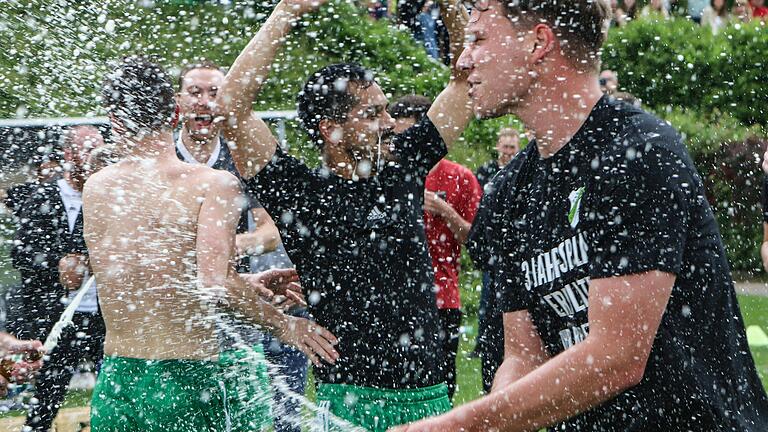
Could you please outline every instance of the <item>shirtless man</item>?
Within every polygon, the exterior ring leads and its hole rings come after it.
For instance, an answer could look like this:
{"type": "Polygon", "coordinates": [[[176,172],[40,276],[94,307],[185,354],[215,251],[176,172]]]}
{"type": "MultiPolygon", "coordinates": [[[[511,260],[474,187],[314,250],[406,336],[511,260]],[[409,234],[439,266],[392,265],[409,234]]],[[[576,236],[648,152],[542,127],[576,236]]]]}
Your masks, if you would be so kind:
{"type": "MultiPolygon", "coordinates": [[[[234,270],[235,229],[243,201],[237,179],[228,173],[180,161],[174,152],[171,125],[175,105],[171,78],[158,66],[140,57],[127,57],[106,77],[102,95],[123,160],[90,177],[83,192],[85,235],[95,276],[99,284],[101,305],[107,330],[103,368],[94,391],[92,406],[93,431],[222,431],[227,429],[226,390],[221,380],[216,333],[219,306],[231,308],[261,324],[308,355],[313,361],[336,361],[335,336],[303,319],[286,316],[258,298],[256,286],[249,286],[234,270]]],[[[260,281],[272,289],[278,288],[266,276],[260,281]]]]}

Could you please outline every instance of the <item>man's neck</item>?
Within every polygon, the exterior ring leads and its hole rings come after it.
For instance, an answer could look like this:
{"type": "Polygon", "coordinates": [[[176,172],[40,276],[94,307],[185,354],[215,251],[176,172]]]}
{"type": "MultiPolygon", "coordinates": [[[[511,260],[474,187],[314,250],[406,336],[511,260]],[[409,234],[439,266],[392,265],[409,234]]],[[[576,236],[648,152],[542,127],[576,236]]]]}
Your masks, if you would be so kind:
{"type": "Polygon", "coordinates": [[[367,158],[355,158],[345,152],[344,153],[326,154],[324,157],[324,165],[334,174],[348,180],[355,180],[373,177],[377,174],[375,165],[375,161],[372,161],[367,158]]]}
{"type": "Polygon", "coordinates": [[[544,158],[553,156],[568,143],[584,124],[592,110],[603,95],[596,75],[592,73],[585,73],[576,75],[570,73],[567,79],[561,81],[556,77],[549,81],[541,80],[526,102],[515,114],[533,131],[540,155],[544,158]]]}
{"type": "Polygon", "coordinates": [[[172,158],[178,160],[173,142],[173,137],[170,131],[153,132],[152,134],[136,139],[132,139],[127,146],[128,150],[126,154],[126,159],[131,160],[156,160],[172,158]]]}
{"type": "Polygon", "coordinates": [[[72,172],[66,171],[63,176],[64,181],[72,187],[72,189],[78,192],[82,192],[84,181],[80,176],[76,176],[71,173],[72,172]]]}
{"type": "Polygon", "coordinates": [[[187,150],[194,158],[197,162],[204,164],[209,160],[218,142],[218,135],[215,135],[202,139],[194,137],[190,134],[186,127],[181,127],[181,139],[182,143],[187,150]]]}

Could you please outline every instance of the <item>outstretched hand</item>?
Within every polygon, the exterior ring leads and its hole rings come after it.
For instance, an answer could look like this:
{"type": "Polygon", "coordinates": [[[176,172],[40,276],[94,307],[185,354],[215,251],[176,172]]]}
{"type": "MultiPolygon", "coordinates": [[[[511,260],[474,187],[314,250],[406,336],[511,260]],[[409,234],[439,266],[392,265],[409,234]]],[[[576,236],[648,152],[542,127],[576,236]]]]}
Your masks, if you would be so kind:
{"type": "Polygon", "coordinates": [[[283,0],[282,2],[287,8],[287,10],[294,14],[297,17],[301,17],[306,14],[315,11],[329,0],[283,0]]]}
{"type": "Polygon", "coordinates": [[[43,346],[41,342],[36,340],[20,340],[7,333],[0,333],[0,356],[5,356],[15,354],[26,354],[32,357],[40,357],[43,350],[43,346]]]}
{"type": "Polygon", "coordinates": [[[298,275],[295,269],[274,269],[251,275],[244,274],[240,276],[252,287],[260,292],[262,296],[269,300],[276,295],[294,298],[292,294],[297,293],[301,294],[301,288],[298,275]]]}
{"type": "Polygon", "coordinates": [[[0,353],[3,357],[15,354],[25,354],[25,359],[20,361],[16,361],[6,358],[0,361],[0,396],[6,395],[7,387],[11,382],[23,382],[42,366],[42,360],[43,346],[40,341],[35,341],[19,340],[12,336],[6,333],[0,333],[0,353]]]}
{"type": "Polygon", "coordinates": [[[334,347],[338,342],[335,336],[324,328],[306,319],[289,316],[285,316],[285,320],[281,326],[277,329],[276,336],[285,343],[294,346],[305,354],[314,364],[319,366],[321,363],[321,359],[332,364],[340,357],[334,347]]]}

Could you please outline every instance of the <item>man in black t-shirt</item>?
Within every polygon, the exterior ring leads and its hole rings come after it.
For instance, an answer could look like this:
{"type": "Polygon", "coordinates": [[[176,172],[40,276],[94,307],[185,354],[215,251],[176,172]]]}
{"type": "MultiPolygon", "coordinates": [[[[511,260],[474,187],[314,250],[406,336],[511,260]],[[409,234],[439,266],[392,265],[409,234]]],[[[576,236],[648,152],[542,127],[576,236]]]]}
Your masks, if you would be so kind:
{"type": "Polygon", "coordinates": [[[475,114],[487,118],[514,112],[532,131],[537,140],[521,152],[499,191],[487,203],[498,216],[490,218],[490,259],[494,261],[494,279],[505,315],[505,360],[496,375],[493,393],[440,417],[419,422],[401,430],[425,431],[478,430],[528,431],[548,427],[553,431],[645,432],[722,431],[768,431],[768,402],[751,357],[723,244],[701,180],[678,133],[666,123],[638,109],[602,95],[597,77],[608,12],[606,3],[592,0],[502,2],[495,0],[478,0],[467,30],[469,42],[458,65],[468,71],[475,114]]]}
{"type": "Polygon", "coordinates": [[[481,186],[484,187],[488,184],[500,169],[506,166],[515,156],[520,150],[520,134],[517,129],[506,127],[499,130],[496,147],[497,158],[490,161],[481,166],[477,171],[476,176],[481,186]]]}
{"type": "MultiPolygon", "coordinates": [[[[497,308],[497,292],[491,292],[492,283],[491,279],[492,271],[485,268],[485,263],[480,263],[475,259],[475,264],[483,270],[482,288],[478,316],[478,334],[474,353],[480,356],[483,388],[487,394],[491,389],[494,376],[503,359],[503,328],[501,311],[497,308]]],[[[514,128],[506,127],[499,130],[496,146],[497,158],[490,161],[480,167],[475,174],[486,195],[494,188],[492,184],[498,172],[508,165],[518,153],[520,149],[520,132],[514,128]]],[[[467,248],[474,260],[473,244],[478,243],[470,237],[467,248]]],[[[473,226],[478,226],[477,222],[473,226]]]]}
{"type": "MultiPolygon", "coordinates": [[[[384,430],[390,426],[446,411],[450,406],[439,365],[438,320],[431,260],[427,251],[423,220],[424,183],[429,170],[446,154],[446,146],[457,139],[471,118],[465,80],[457,76],[435,102],[427,117],[400,135],[393,134],[394,121],[386,111],[388,100],[368,70],[353,64],[330,65],[312,74],[299,97],[299,118],[322,153],[323,167],[312,170],[280,148],[268,128],[249,109],[296,15],[310,9],[312,1],[282,1],[229,71],[220,95],[229,116],[224,137],[234,142],[233,155],[247,183],[276,222],[288,255],[299,273],[312,317],[339,337],[339,357],[334,365],[315,366],[319,406],[369,430],[384,430]]],[[[456,9],[452,8],[445,21],[457,22],[456,9]]],[[[462,36],[454,35],[459,50],[462,36]]],[[[463,30],[458,23],[451,28],[463,30]]]]}

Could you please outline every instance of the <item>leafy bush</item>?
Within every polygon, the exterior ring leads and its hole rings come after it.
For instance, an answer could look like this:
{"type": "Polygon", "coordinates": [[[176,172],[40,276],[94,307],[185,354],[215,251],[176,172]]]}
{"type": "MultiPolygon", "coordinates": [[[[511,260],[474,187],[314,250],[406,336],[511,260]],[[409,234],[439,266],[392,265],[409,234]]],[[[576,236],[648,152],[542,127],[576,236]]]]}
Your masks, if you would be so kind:
{"type": "Polygon", "coordinates": [[[760,198],[763,176],[759,160],[768,143],[760,127],[745,128],[733,117],[715,112],[709,116],[678,108],[671,108],[660,115],[682,133],[689,151],[704,182],[707,196],[718,221],[732,267],[737,271],[754,272],[761,267],[758,246],[762,237],[762,211],[760,198]]]}
{"type": "Polygon", "coordinates": [[[662,110],[669,106],[682,106],[703,113],[722,112],[730,115],[747,125],[759,124],[768,125],[768,95],[766,88],[768,73],[765,63],[768,58],[768,29],[764,24],[757,22],[747,25],[734,25],[717,35],[713,35],[709,29],[682,18],[665,21],[637,20],[622,28],[611,30],[604,54],[604,67],[618,71],[622,87],[639,98],[653,109],[662,110]]]}

